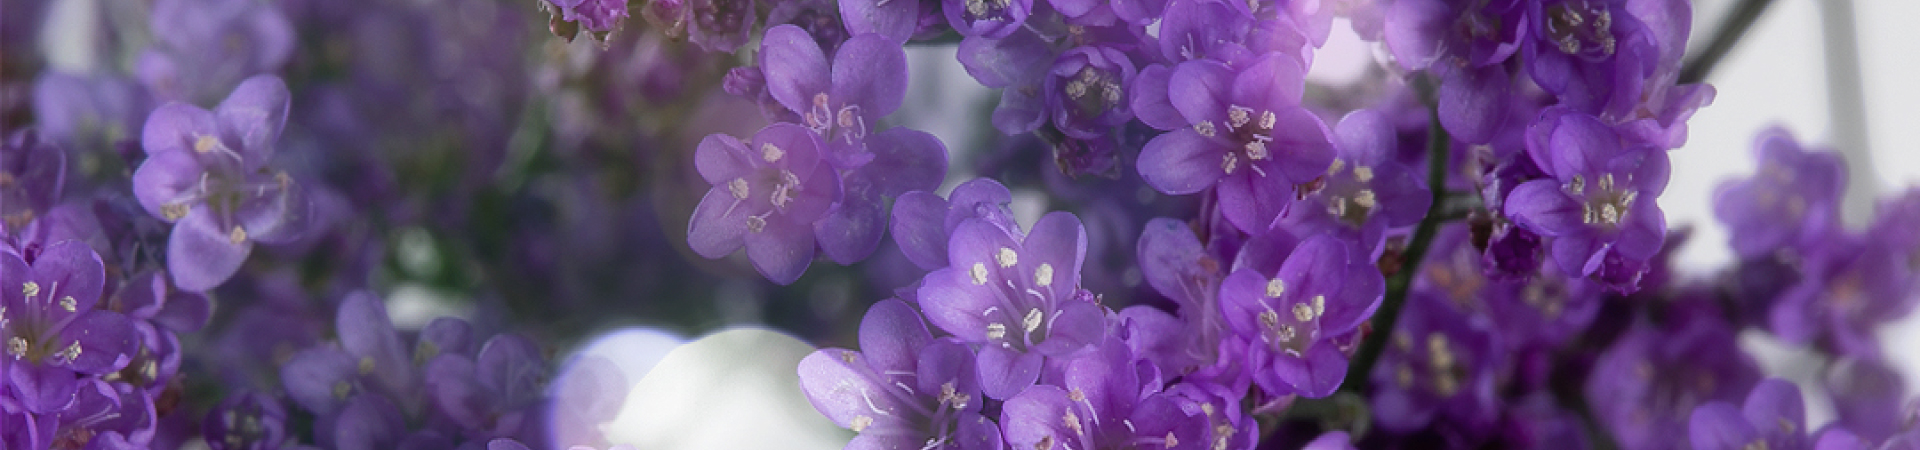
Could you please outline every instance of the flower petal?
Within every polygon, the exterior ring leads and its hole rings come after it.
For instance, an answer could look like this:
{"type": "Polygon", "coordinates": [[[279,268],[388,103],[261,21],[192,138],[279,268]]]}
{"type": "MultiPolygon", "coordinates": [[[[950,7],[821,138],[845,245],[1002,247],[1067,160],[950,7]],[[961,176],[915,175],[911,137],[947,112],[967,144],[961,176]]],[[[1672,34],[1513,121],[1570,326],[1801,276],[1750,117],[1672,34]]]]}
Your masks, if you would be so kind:
{"type": "Polygon", "coordinates": [[[174,226],[168,241],[167,265],[177,288],[195,292],[205,292],[223,283],[237,272],[246,259],[253,245],[253,240],[241,239],[236,243],[230,230],[221,230],[216,222],[213,213],[203,206],[194,208],[188,215],[174,226]]]}
{"type": "Polygon", "coordinates": [[[1212,186],[1226,174],[1221,165],[1223,150],[1214,142],[1188,127],[1161,134],[1149,141],[1141,151],[1137,165],[1141,176],[1149,185],[1162,192],[1174,195],[1192,194],[1212,186]]]}

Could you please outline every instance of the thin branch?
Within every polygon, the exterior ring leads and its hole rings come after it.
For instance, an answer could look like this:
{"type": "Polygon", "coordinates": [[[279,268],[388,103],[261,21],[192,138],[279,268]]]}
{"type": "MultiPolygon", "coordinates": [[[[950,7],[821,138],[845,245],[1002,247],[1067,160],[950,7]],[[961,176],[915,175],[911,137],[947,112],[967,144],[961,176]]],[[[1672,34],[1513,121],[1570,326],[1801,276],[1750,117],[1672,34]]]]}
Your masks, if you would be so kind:
{"type": "Polygon", "coordinates": [[[1774,0],[1740,0],[1727,14],[1716,28],[1706,47],[1697,55],[1685,62],[1677,81],[1680,85],[1703,82],[1713,69],[1742,37],[1762,13],[1774,0]]]}
{"type": "Polygon", "coordinates": [[[1428,146],[1428,187],[1432,198],[1429,208],[1402,255],[1402,263],[1387,281],[1386,293],[1382,305],[1371,320],[1372,328],[1353,358],[1340,390],[1365,395],[1370,387],[1367,382],[1372,367],[1384,349],[1393,331],[1400,312],[1405,303],[1412,279],[1432,240],[1438,226],[1445,219],[1440,213],[1447,194],[1445,183],[1447,171],[1451,138],[1440,123],[1438,108],[1430,107],[1430,126],[1428,146]]]}

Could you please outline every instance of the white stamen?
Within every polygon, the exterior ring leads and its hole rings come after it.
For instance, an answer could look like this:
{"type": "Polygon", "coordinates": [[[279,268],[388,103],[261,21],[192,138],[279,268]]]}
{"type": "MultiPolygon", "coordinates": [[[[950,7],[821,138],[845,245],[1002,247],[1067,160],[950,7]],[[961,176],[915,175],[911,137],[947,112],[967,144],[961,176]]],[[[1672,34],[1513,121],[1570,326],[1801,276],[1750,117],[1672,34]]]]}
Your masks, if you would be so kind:
{"type": "Polygon", "coordinates": [[[995,253],[995,260],[1000,267],[1004,268],[1008,268],[1017,264],[1018,260],[1018,256],[1016,252],[1009,248],[1002,247],[995,253]]]}
{"type": "Polygon", "coordinates": [[[1030,309],[1022,321],[1023,328],[1026,332],[1030,333],[1036,330],[1040,326],[1044,319],[1044,314],[1039,308],[1030,309]]]}
{"type": "Polygon", "coordinates": [[[763,160],[769,163],[775,163],[784,157],[784,150],[770,143],[762,143],[761,150],[763,160]]]}
{"type": "Polygon", "coordinates": [[[984,263],[974,263],[969,270],[969,274],[972,282],[976,285],[984,285],[987,281],[988,271],[984,263]]]}
{"type": "Polygon", "coordinates": [[[1265,293],[1267,297],[1272,298],[1280,297],[1285,291],[1285,284],[1283,280],[1276,278],[1271,280],[1267,283],[1265,293]]]}
{"type": "Polygon", "coordinates": [[[1034,275],[1036,285],[1040,287],[1048,287],[1052,284],[1054,275],[1054,268],[1048,263],[1041,263],[1036,269],[1034,275]]]}

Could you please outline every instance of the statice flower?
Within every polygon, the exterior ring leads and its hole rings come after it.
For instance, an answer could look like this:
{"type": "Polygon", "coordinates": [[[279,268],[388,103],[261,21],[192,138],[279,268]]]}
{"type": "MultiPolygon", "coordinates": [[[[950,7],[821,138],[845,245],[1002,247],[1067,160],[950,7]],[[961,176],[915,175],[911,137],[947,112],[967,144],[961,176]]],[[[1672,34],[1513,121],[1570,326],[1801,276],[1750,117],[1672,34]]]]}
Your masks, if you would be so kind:
{"type": "Polygon", "coordinates": [[[1125,345],[1110,338],[1094,351],[1067,361],[1061,383],[1036,385],[1007,400],[1002,410],[1001,424],[1009,447],[1041,449],[1192,449],[1225,448],[1239,429],[1225,428],[1218,439],[1207,414],[1182,409],[1183,398],[1161,391],[1157,372],[1140,368],[1145,362],[1135,358],[1125,345]]]}
{"type": "Polygon", "coordinates": [[[981,396],[979,380],[975,373],[973,351],[963,344],[931,335],[915,310],[899,299],[886,299],[871,306],[859,328],[860,351],[830,348],[816,351],[801,360],[798,370],[802,390],[817,410],[838,424],[860,434],[847,444],[847,449],[892,448],[995,450],[1004,448],[999,426],[979,413],[986,400],[981,396]]]}
{"type": "Polygon", "coordinates": [[[709,258],[721,258],[744,246],[756,269],[770,280],[786,285],[798,279],[815,255],[814,225],[840,195],[839,179],[822,157],[820,138],[802,126],[784,123],[767,126],[746,143],[725,134],[710,135],[701,142],[694,159],[700,174],[713,186],[695,210],[689,224],[689,245],[696,253],[709,258]]]}
{"type": "Polygon", "coordinates": [[[298,239],[310,221],[311,203],[289,173],[268,167],[287,116],[289,95],[285,85],[278,77],[260,76],[246,80],[212,112],[178,101],[162,106],[150,115],[141,139],[148,158],[133,174],[134,192],[148,213],[174,224],[168,244],[168,267],[178,287],[192,291],[205,291],[223,283],[237,271],[256,243],[278,243],[298,239]]]}
{"type": "Polygon", "coordinates": [[[691,41],[702,48],[712,52],[730,53],[748,41],[758,19],[757,4],[754,0],[656,0],[649,3],[664,3],[671,1],[685,3],[680,9],[684,14],[681,23],[685,23],[691,41]]]}
{"type": "Polygon", "coordinates": [[[602,36],[613,31],[628,15],[627,2],[620,0],[550,0],[542,6],[550,5],[554,8],[558,8],[561,20],[574,23],[581,28],[598,36],[602,36]]]}
{"type": "Polygon", "coordinates": [[[60,200],[67,171],[67,155],[61,148],[41,139],[31,129],[8,133],[0,143],[0,230],[20,230],[37,217],[46,214],[60,200]]]}
{"type": "MultiPolygon", "coordinates": [[[[893,41],[903,43],[914,36],[922,27],[922,16],[929,14],[944,16],[937,11],[941,9],[938,2],[931,0],[897,1],[891,0],[846,0],[837,2],[838,13],[837,18],[844,23],[844,32],[851,34],[875,33],[884,36],[893,41]]],[[[819,30],[810,30],[817,35],[819,30]]]]}
{"type": "Polygon", "coordinates": [[[229,396],[208,413],[202,424],[201,432],[208,446],[214,450],[271,450],[280,448],[288,442],[287,412],[279,399],[257,391],[243,390],[229,396]]]}
{"type": "Polygon", "coordinates": [[[1409,433],[1430,427],[1441,430],[1458,446],[1472,444],[1486,437],[1499,417],[1499,401],[1495,377],[1507,359],[1504,350],[1487,322],[1461,311],[1444,297],[1421,291],[1409,296],[1387,347],[1369,375],[1376,389],[1370,400],[1375,419],[1382,428],[1402,433],[1409,433]]]}
{"type": "Polygon", "coordinates": [[[1098,45],[1078,47],[1065,51],[1055,60],[1042,87],[1049,95],[1046,100],[1048,114],[1055,128],[1072,138],[1089,139],[1104,137],[1113,128],[1126,122],[1132,118],[1126,97],[1126,90],[1134,78],[1135,67],[1126,54],[1116,49],[1098,45]]]}
{"type": "Polygon", "coordinates": [[[946,200],[929,191],[914,191],[903,194],[895,201],[892,211],[891,232],[894,240],[907,259],[924,270],[933,270],[946,267],[949,261],[947,249],[951,234],[967,219],[979,219],[1018,236],[1022,233],[1008,205],[1012,201],[1011,192],[997,181],[989,178],[977,178],[960,184],[953,189],[946,200]]]}
{"type": "Polygon", "coordinates": [[[1689,441],[1695,450],[1725,450],[1759,448],[1790,450],[1808,449],[1839,450],[1843,448],[1866,448],[1861,445],[1848,446],[1837,440],[1830,440],[1826,435],[1840,433],[1850,434],[1843,429],[1829,428],[1821,432],[1820,445],[1814,446],[1815,440],[1809,438],[1804,404],[1798,388],[1790,382],[1779,379],[1767,379],[1756,385],[1739,408],[1727,401],[1714,401],[1703,404],[1692,412],[1689,427],[1689,441]]]}
{"type": "Polygon", "coordinates": [[[1346,375],[1348,358],[1335,340],[1344,339],[1372,315],[1384,295],[1384,280],[1368,255],[1349,242],[1323,235],[1307,238],[1291,249],[1285,249],[1291,237],[1278,232],[1249,241],[1234,269],[1221,284],[1219,293],[1222,311],[1235,335],[1249,342],[1245,359],[1254,382],[1273,397],[1294,394],[1316,398],[1332,394],[1346,375]]]}
{"type": "Polygon", "coordinates": [[[931,323],[967,343],[981,344],[976,364],[985,396],[1005,400],[1035,383],[1048,361],[1067,357],[1099,342],[1105,334],[1107,312],[1079,289],[1080,273],[1087,249],[1086,231],[1077,218],[1068,212],[1052,212],[1039,219],[1023,237],[981,219],[966,219],[953,231],[948,246],[949,266],[925,275],[916,297],[931,323]]]}
{"type": "Polygon", "coordinates": [[[1767,256],[1778,251],[1811,247],[1839,224],[1839,202],[1847,176],[1844,164],[1837,154],[1804,150],[1786,130],[1776,127],[1764,131],[1755,139],[1754,152],[1760,166],[1754,177],[1720,184],[1715,195],[1714,214],[1728,225],[1731,246],[1737,255],[1749,258],[1767,256]]]}
{"type": "Polygon", "coordinates": [[[1735,340],[1735,330],[1718,317],[1700,316],[1669,317],[1674,323],[1654,325],[1643,320],[1635,323],[1595,360],[1585,382],[1584,393],[1599,424],[1611,432],[1623,449],[1661,449],[1678,448],[1673,438],[1686,432],[1688,419],[1697,406],[1714,401],[1734,401],[1753,387],[1760,378],[1758,369],[1751,357],[1740,351],[1735,340]]]}
{"type": "Polygon", "coordinates": [[[1214,187],[1227,218],[1241,231],[1260,231],[1281,214],[1296,191],[1295,186],[1324,175],[1336,156],[1325,123],[1301,105],[1304,68],[1290,57],[1271,52],[1241,67],[1208,60],[1184,61],[1168,75],[1165,90],[1150,89],[1156,84],[1143,82],[1133,101],[1134,109],[1171,108],[1179,115],[1158,114],[1164,120],[1148,120],[1149,113],[1138,113],[1149,126],[1170,131],[1152,139],[1142,150],[1137,163],[1142,178],[1157,191],[1175,195],[1192,194],[1214,187]]]}
{"type": "Polygon", "coordinates": [[[125,367],[136,349],[136,333],[128,318],[120,313],[96,308],[102,298],[105,280],[104,266],[98,255],[83,242],[65,241],[49,246],[32,261],[23,260],[19,254],[0,253],[0,343],[4,343],[0,360],[7,360],[4,385],[10,393],[5,399],[27,413],[41,416],[40,420],[51,420],[53,414],[64,414],[82,398],[81,391],[88,388],[111,389],[94,385],[105,375],[125,367]]]}
{"type": "Polygon", "coordinates": [[[1648,78],[1654,74],[1661,57],[1660,49],[1647,26],[1629,6],[1630,0],[1547,0],[1528,3],[1527,20],[1531,29],[1525,36],[1522,47],[1524,66],[1536,85],[1559,100],[1562,106],[1588,114],[1606,117],[1625,116],[1641,103],[1648,78]]]}
{"type": "MultiPolygon", "coordinates": [[[[1212,367],[1236,364],[1240,358],[1222,350],[1222,340],[1239,338],[1229,327],[1219,296],[1221,283],[1227,276],[1229,255],[1219,255],[1203,244],[1188,225],[1174,219],[1154,218],[1145,225],[1138,240],[1136,258],[1145,281],[1157,292],[1174,302],[1180,323],[1169,338],[1178,339],[1175,354],[1158,357],[1156,362],[1164,369],[1176,372],[1187,372],[1188,366],[1212,367]]],[[[1123,318],[1131,311],[1146,306],[1135,306],[1122,311],[1123,318]]],[[[1152,354],[1142,355],[1154,359],[1152,354]]]]}
{"type": "MultiPolygon", "coordinates": [[[[428,359],[423,369],[424,385],[435,405],[461,430],[474,439],[493,437],[536,437],[540,419],[535,408],[543,399],[542,385],[548,377],[545,359],[534,342],[524,337],[503,333],[489,339],[474,354],[455,347],[428,359]]],[[[443,349],[424,333],[417,348],[443,349]]],[[[414,352],[416,361],[426,354],[421,349],[414,352]]]]}
{"type": "Polygon", "coordinates": [[[1408,70],[1426,70],[1438,78],[1437,103],[1441,123],[1454,138],[1470,143],[1487,143],[1505,120],[1513,91],[1505,62],[1519,50],[1522,36],[1527,36],[1529,3],[1515,0],[1476,1],[1456,0],[1408,0],[1394,2],[1387,6],[1383,34],[1384,41],[1401,68],[1408,70]]]}
{"type": "Polygon", "coordinates": [[[156,39],[151,47],[141,53],[135,65],[135,74],[157,97],[164,100],[200,103],[213,101],[248,78],[259,74],[276,72],[291,56],[295,47],[293,26],[275,3],[246,0],[164,0],[154,2],[149,25],[156,39]]]}
{"type": "MultiPolygon", "coordinates": [[[[1878,344],[1873,332],[1877,326],[1904,316],[1912,311],[1915,303],[1916,272],[1899,248],[1890,244],[1899,238],[1866,235],[1834,234],[1820,242],[1800,262],[1801,278],[1779,295],[1768,311],[1768,328],[1785,341],[1796,344],[1816,343],[1822,347],[1853,355],[1872,356],[1879,354],[1878,344]]],[[[1911,229],[1896,232],[1903,235],[1913,234],[1911,229]]]]}
{"type": "Polygon", "coordinates": [[[798,117],[802,125],[816,133],[824,144],[822,158],[838,174],[844,195],[813,228],[821,248],[828,258],[845,265],[865,259],[876,249],[887,226],[886,201],[912,190],[933,190],[946,173],[946,152],[940,141],[928,133],[899,127],[877,131],[878,121],[899,108],[904,98],[907,75],[905,56],[899,44],[877,34],[858,34],[839,46],[831,61],[809,33],[793,25],[771,27],[763,38],[760,65],[767,75],[767,89],[772,97],[798,117]]]}
{"type": "Polygon", "coordinates": [[[1833,402],[1837,425],[1841,425],[1861,438],[1873,442],[1882,441],[1903,428],[1903,405],[1908,393],[1904,381],[1898,373],[1884,361],[1854,357],[1844,357],[1831,364],[1820,382],[1833,402]]]}
{"type": "Polygon", "coordinates": [[[1022,28],[1029,16],[1033,14],[1036,5],[1033,0],[941,0],[940,8],[952,28],[963,36],[996,39],[1006,38],[1022,28]]]}
{"type": "Polygon", "coordinates": [[[1347,115],[1336,125],[1335,134],[1338,155],[1314,189],[1304,192],[1279,220],[1279,224],[1302,236],[1327,232],[1358,243],[1366,254],[1376,256],[1382,253],[1387,232],[1414,226],[1427,214],[1432,198],[1424,184],[1393,156],[1398,147],[1395,134],[1385,114],[1371,110],[1360,110],[1347,115]]]}
{"type": "Polygon", "coordinates": [[[1504,202],[1504,212],[1518,225],[1552,240],[1550,256],[1569,276],[1590,278],[1620,292],[1637,291],[1640,278],[1648,269],[1649,262],[1662,247],[1666,232],[1665,217],[1655,201],[1667,185],[1670,167],[1665,151],[1623,140],[1615,129],[1586,114],[1558,107],[1546,110],[1528,127],[1527,153],[1551,178],[1529,181],[1516,186],[1504,202]]]}

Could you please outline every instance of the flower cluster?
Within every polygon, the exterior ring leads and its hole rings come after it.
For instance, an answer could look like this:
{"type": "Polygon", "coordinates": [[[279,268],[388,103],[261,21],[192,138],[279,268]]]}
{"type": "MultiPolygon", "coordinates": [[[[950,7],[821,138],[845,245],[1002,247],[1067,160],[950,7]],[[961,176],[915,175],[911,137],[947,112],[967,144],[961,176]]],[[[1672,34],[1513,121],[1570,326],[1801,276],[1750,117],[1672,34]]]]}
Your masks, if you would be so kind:
{"type": "Polygon", "coordinates": [[[1714,59],[1687,56],[1694,8],[1689,0],[574,0],[177,0],[45,3],[2,0],[0,76],[0,449],[628,449],[607,423],[624,406],[630,367],[571,350],[602,330],[642,323],[694,334],[722,324],[759,323],[820,344],[782,385],[852,436],[847,448],[1077,449],[1432,448],[1911,448],[1920,442],[1920,412],[1896,366],[1908,349],[1876,339],[1877,328],[1911,316],[1920,286],[1920,190],[1849,194],[1841,154],[1804,145],[1780,128],[1759,133],[1753,174],[1721,184],[1711,214],[1729,229],[1734,264],[1702,277],[1672,266],[1688,235],[1659,206],[1692,112],[1713,102],[1715,88],[1682,77],[1714,59]],[[1375,50],[1365,72],[1336,81],[1315,70],[1345,28],[1375,50]],[[1769,376],[1743,348],[1755,336],[1805,350],[1797,385],[1769,376]],[[909,86],[955,82],[984,85],[988,96],[941,91],[937,106],[910,103],[909,86]],[[1848,195],[1883,196],[1863,217],[1842,217],[1848,195]],[[1832,404],[1831,423],[1810,423],[1807,405],[1832,404]]]}

